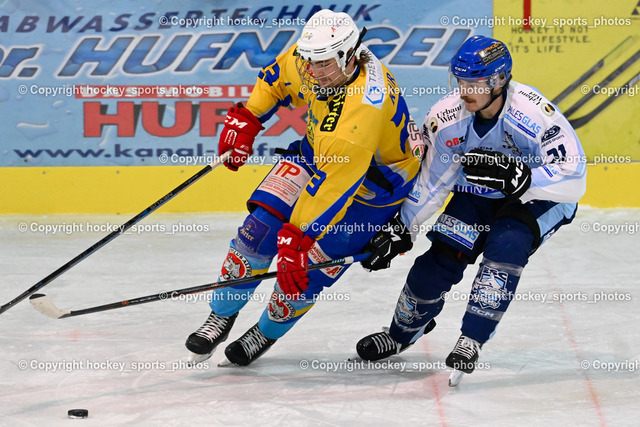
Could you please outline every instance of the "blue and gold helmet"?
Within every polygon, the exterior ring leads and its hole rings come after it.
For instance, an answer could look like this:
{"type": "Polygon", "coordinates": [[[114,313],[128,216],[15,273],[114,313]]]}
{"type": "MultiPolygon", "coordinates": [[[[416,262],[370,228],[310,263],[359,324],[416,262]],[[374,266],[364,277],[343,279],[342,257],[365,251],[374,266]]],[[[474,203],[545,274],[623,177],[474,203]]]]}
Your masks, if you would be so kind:
{"type": "Polygon", "coordinates": [[[473,36],[465,41],[451,60],[450,67],[450,73],[456,78],[460,80],[473,81],[487,80],[489,88],[506,86],[511,77],[512,63],[512,59],[507,47],[503,42],[495,39],[483,36],[473,36]]]}

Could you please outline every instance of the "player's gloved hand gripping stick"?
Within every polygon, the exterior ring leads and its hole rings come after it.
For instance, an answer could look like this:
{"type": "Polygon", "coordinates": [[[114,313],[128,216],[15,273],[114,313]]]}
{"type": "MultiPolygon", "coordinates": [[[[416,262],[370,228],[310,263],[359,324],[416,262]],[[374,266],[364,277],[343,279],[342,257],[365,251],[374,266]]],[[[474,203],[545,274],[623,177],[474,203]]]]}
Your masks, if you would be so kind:
{"type": "Polygon", "coordinates": [[[367,270],[372,271],[389,268],[393,258],[412,249],[413,245],[409,231],[400,218],[400,214],[398,212],[367,244],[364,249],[365,252],[371,252],[370,257],[360,264],[367,270]]]}
{"type": "Polygon", "coordinates": [[[277,277],[280,288],[286,295],[293,299],[298,299],[302,293],[307,290],[309,282],[307,275],[308,257],[307,253],[315,241],[311,237],[304,235],[304,232],[292,224],[285,223],[277,236],[277,246],[278,250],[277,259],[277,277]]]}
{"type": "Polygon", "coordinates": [[[264,127],[251,111],[244,107],[241,102],[229,109],[225,121],[225,126],[220,136],[219,143],[219,153],[231,152],[231,158],[223,163],[227,168],[233,171],[237,171],[239,167],[245,164],[248,158],[253,152],[252,148],[255,138],[264,127]]]}

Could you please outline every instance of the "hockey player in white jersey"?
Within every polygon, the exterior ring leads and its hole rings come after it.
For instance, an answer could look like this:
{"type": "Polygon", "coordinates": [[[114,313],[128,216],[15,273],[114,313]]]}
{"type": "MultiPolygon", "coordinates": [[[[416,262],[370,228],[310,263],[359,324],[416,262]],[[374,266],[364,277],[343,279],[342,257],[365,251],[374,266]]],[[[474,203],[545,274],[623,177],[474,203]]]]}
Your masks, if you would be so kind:
{"type": "Polygon", "coordinates": [[[473,372],[482,345],[493,336],[515,293],[521,274],[530,257],[559,227],[572,221],[586,186],[585,156],[577,136],[565,117],[537,89],[511,80],[512,60],[506,45],[500,41],[482,36],[475,36],[465,41],[451,61],[450,78],[458,87],[435,104],[428,113],[423,125],[426,153],[418,180],[399,213],[365,248],[374,254],[362,264],[371,271],[389,267],[392,258],[411,249],[412,243],[421,232],[421,225],[442,207],[452,191],[453,196],[427,235],[432,242],[430,249],[415,260],[399,298],[389,330],[369,335],[358,342],[357,351],[364,360],[378,360],[403,351],[436,325],[434,319],[442,310],[448,290],[462,279],[465,268],[482,256],[462,322],[461,335],[445,363],[455,371],[450,385],[456,385],[462,374],[473,372]]]}

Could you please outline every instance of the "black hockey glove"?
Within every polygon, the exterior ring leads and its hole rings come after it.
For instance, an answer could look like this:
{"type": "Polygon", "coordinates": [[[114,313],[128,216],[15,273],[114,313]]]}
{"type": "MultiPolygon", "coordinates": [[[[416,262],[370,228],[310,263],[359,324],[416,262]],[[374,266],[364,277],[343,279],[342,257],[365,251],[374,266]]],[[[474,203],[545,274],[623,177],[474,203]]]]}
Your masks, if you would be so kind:
{"type": "Polygon", "coordinates": [[[371,256],[360,264],[367,270],[374,271],[390,267],[391,260],[400,254],[409,251],[413,245],[410,234],[406,226],[402,222],[398,213],[370,240],[364,248],[362,252],[372,252],[371,256]]]}
{"type": "Polygon", "coordinates": [[[529,187],[531,183],[531,168],[522,162],[511,158],[500,152],[492,152],[479,149],[475,149],[465,154],[463,161],[463,172],[467,175],[466,178],[468,182],[501,191],[506,197],[520,198],[529,187]]]}

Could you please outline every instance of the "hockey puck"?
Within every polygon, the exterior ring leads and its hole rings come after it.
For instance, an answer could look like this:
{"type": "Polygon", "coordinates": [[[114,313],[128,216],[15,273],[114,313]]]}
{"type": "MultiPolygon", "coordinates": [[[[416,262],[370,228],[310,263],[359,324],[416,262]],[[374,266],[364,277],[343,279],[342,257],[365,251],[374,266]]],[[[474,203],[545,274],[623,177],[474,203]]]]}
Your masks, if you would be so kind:
{"type": "Polygon", "coordinates": [[[88,417],[88,410],[86,409],[72,409],[68,411],[68,417],[72,419],[83,419],[88,417]]]}

